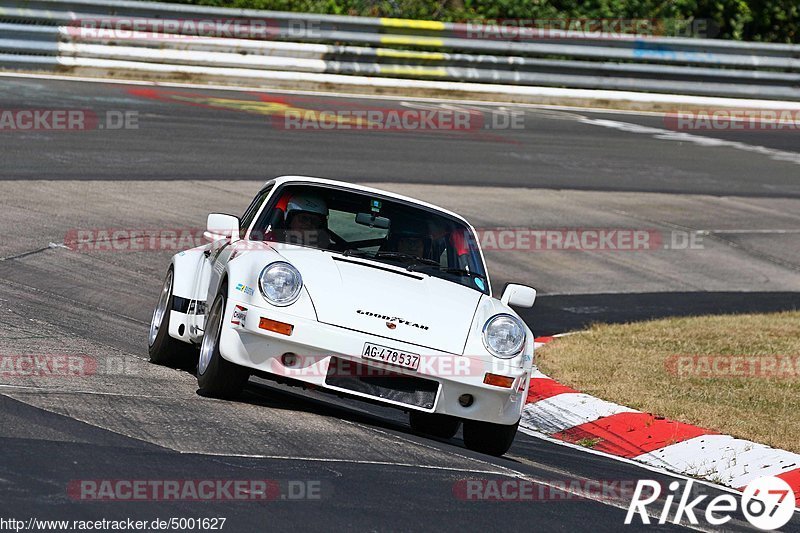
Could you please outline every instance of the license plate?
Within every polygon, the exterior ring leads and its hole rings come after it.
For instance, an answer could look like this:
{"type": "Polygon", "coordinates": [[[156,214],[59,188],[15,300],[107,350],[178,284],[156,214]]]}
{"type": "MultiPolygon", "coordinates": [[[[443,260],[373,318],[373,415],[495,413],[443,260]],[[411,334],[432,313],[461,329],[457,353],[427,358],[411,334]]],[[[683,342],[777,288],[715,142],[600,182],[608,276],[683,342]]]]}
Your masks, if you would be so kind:
{"type": "Polygon", "coordinates": [[[414,370],[418,370],[420,359],[419,355],[365,342],[362,358],[374,360],[414,370]]]}

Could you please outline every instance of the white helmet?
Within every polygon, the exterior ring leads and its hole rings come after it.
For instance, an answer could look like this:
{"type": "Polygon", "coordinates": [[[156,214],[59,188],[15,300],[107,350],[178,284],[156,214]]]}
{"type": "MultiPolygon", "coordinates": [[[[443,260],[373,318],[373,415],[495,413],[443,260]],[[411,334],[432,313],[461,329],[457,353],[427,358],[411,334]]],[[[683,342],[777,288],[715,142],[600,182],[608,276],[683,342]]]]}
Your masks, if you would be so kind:
{"type": "Polygon", "coordinates": [[[292,196],[287,204],[286,213],[287,219],[296,212],[308,212],[318,214],[324,217],[328,216],[328,209],[325,200],[318,196],[310,194],[299,194],[301,195],[292,196]]]}

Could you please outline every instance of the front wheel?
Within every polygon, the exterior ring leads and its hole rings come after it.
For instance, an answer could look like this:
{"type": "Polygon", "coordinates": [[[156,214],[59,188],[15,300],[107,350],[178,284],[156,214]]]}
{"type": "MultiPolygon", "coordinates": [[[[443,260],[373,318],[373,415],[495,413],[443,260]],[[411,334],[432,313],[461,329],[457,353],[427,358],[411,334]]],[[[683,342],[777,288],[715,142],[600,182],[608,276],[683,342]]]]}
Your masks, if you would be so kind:
{"type": "Polygon", "coordinates": [[[226,360],[221,356],[219,347],[226,303],[227,288],[223,285],[212,306],[207,318],[206,327],[201,346],[197,374],[198,383],[202,395],[225,399],[233,399],[241,393],[249,377],[249,370],[226,360]]]}
{"type": "Polygon", "coordinates": [[[468,449],[482,453],[495,456],[500,456],[507,452],[511,446],[516,435],[519,423],[512,425],[506,425],[470,420],[465,420],[463,426],[463,436],[465,445],[468,449]]]}
{"type": "Polygon", "coordinates": [[[158,302],[153,312],[149,329],[148,344],[149,358],[152,363],[174,367],[180,366],[186,362],[190,352],[190,346],[170,336],[169,331],[170,316],[173,305],[173,298],[174,271],[171,265],[164,280],[158,302]]]}
{"type": "Polygon", "coordinates": [[[409,415],[410,425],[414,431],[445,439],[451,439],[457,432],[461,422],[458,418],[446,415],[431,413],[427,413],[416,411],[410,411],[409,415]]]}

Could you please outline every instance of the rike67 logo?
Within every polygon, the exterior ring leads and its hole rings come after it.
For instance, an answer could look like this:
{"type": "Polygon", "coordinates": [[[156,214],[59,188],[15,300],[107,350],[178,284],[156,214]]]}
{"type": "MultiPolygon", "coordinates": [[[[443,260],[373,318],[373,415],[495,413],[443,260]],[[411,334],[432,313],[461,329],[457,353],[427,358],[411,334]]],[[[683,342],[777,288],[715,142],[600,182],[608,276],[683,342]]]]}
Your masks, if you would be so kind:
{"type": "Polygon", "coordinates": [[[795,511],[794,494],[789,484],[777,477],[762,477],[749,484],[742,495],[742,510],[748,521],[756,527],[763,530],[774,530],[784,526],[792,517],[795,511]]]}
{"type": "MultiPolygon", "coordinates": [[[[638,521],[643,524],[651,524],[651,517],[658,516],[657,523],[662,525],[668,522],[676,524],[686,521],[693,525],[699,525],[704,518],[706,524],[714,526],[722,526],[731,520],[739,505],[736,497],[730,494],[724,494],[705,502],[707,495],[700,495],[690,500],[693,495],[693,480],[686,481],[681,495],[677,494],[681,483],[674,481],[668,485],[669,491],[662,501],[658,501],[662,491],[661,484],[652,480],[639,480],[627,512],[624,523],[630,525],[638,514],[638,521]],[[673,515],[673,502],[678,502],[673,515]],[[704,503],[704,511],[697,507],[704,503]]],[[[761,530],[769,531],[779,529],[790,521],[795,511],[795,496],[790,485],[780,478],[768,476],[756,479],[747,485],[741,496],[741,512],[750,524],[761,530]]]]}

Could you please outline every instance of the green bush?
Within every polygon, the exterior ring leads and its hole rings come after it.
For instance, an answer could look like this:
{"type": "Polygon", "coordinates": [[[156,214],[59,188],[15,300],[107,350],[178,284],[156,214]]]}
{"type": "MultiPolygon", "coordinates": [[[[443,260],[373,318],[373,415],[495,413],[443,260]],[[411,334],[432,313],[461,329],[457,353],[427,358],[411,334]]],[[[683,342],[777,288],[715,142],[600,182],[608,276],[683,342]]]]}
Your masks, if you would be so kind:
{"type": "Polygon", "coordinates": [[[589,18],[651,19],[691,22],[697,20],[708,20],[714,29],[710,36],[725,39],[794,43],[798,42],[798,25],[800,21],[800,2],[796,0],[547,0],[167,0],[172,2],[216,6],[346,15],[391,17],[449,21],[460,21],[480,19],[570,19],[589,18]]]}

